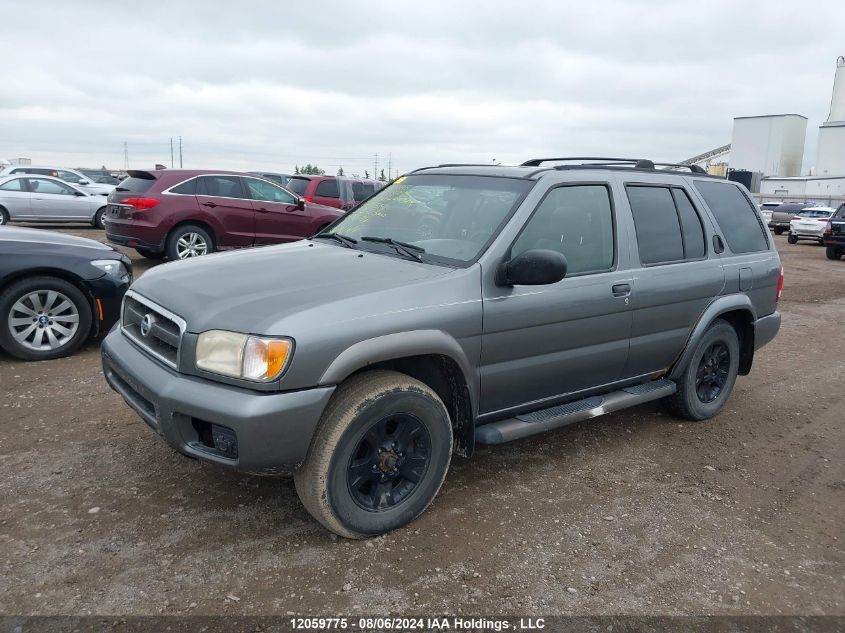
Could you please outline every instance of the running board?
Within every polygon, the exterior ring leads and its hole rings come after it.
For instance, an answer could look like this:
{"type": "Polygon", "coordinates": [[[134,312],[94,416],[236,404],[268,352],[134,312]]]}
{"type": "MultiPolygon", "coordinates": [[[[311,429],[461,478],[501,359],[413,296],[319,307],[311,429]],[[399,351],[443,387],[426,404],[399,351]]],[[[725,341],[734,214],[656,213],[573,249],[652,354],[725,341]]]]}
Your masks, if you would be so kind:
{"type": "Polygon", "coordinates": [[[475,432],[476,442],[483,444],[500,444],[589,419],[605,414],[669,396],[676,392],[677,386],[673,381],[662,379],[629,387],[599,396],[593,396],[549,408],[518,415],[515,417],[479,426],[475,432]]]}

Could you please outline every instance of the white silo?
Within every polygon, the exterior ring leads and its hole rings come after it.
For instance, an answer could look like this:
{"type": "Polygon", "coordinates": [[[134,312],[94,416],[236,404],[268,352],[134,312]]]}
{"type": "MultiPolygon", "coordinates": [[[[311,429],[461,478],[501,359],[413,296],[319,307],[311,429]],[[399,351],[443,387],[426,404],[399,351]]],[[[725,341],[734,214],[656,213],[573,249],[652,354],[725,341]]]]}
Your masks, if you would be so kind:
{"type": "Polygon", "coordinates": [[[816,165],[816,176],[845,176],[845,57],[840,56],[837,61],[829,115],[827,121],[820,126],[816,165]]]}

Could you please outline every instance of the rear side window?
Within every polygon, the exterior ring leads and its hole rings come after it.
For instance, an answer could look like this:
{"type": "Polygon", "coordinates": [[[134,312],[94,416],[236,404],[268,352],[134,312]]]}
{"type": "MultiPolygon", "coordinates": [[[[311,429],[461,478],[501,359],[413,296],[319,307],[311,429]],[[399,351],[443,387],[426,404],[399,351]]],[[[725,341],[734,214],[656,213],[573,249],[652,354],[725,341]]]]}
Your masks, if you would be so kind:
{"type": "Polygon", "coordinates": [[[311,180],[307,178],[293,177],[287,182],[287,188],[291,191],[298,195],[302,196],[305,192],[308,185],[311,180]]]}
{"type": "Polygon", "coordinates": [[[325,180],[318,183],[314,196],[318,196],[336,198],[340,197],[337,180],[325,180]]]}
{"type": "Polygon", "coordinates": [[[768,242],[762,225],[755,209],[737,186],[721,182],[715,182],[695,181],[695,186],[704,199],[714,216],[731,250],[738,254],[768,250],[768,242]]]}
{"type": "Polygon", "coordinates": [[[136,177],[130,176],[119,183],[116,189],[119,192],[126,192],[142,194],[147,192],[155,182],[155,178],[151,177],[136,177]]]}
{"type": "Polygon", "coordinates": [[[681,224],[682,236],[684,245],[685,259],[695,259],[705,257],[705,247],[704,234],[700,218],[693,205],[688,195],[683,189],[673,188],[672,190],[681,224]]]}
{"type": "Polygon", "coordinates": [[[23,173],[45,175],[54,177],[58,177],[58,173],[56,170],[40,168],[19,168],[12,171],[11,174],[23,173]]]}
{"type": "Polygon", "coordinates": [[[0,186],[0,190],[7,191],[13,191],[20,192],[25,191],[22,178],[15,178],[4,183],[0,186]]]}
{"type": "Polygon", "coordinates": [[[653,264],[684,260],[683,244],[678,216],[670,189],[665,187],[627,186],[627,192],[634,220],[641,264],[653,264]]]}
{"type": "Polygon", "coordinates": [[[177,194],[188,195],[195,195],[197,188],[197,181],[196,177],[186,181],[171,188],[170,192],[177,194]]]}

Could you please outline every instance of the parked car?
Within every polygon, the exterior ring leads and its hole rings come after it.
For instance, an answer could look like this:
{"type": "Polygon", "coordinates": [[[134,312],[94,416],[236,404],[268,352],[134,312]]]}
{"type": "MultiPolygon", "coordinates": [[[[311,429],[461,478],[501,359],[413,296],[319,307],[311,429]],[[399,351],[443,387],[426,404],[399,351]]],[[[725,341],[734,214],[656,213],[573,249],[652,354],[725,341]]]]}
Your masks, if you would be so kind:
{"type": "Polygon", "coordinates": [[[772,219],[772,213],[774,209],[782,204],[781,202],[764,202],[759,205],[759,207],[764,221],[768,226],[772,219]]]}
{"type": "Polygon", "coordinates": [[[312,235],[342,215],[337,209],[306,202],[275,183],[254,176],[234,172],[189,170],[164,170],[142,171],[130,171],[128,176],[108,198],[108,212],[105,218],[106,239],[113,243],[134,248],[143,256],[153,258],[185,259],[227,249],[294,241],[312,235]]]}
{"type": "Polygon", "coordinates": [[[785,231],[789,230],[792,219],[801,211],[806,208],[817,206],[813,203],[783,203],[773,209],[768,225],[773,230],[776,235],[780,235],[785,231]]]}
{"type": "Polygon", "coordinates": [[[839,260],[845,252],[845,204],[841,204],[829,220],[823,234],[823,242],[826,248],[826,255],[828,259],[839,260]]]}
{"type": "Polygon", "coordinates": [[[82,174],[87,177],[93,182],[99,184],[115,185],[119,184],[120,180],[107,170],[83,169],[77,170],[82,174]]]}
{"type": "Polygon", "coordinates": [[[376,180],[350,178],[338,176],[293,175],[289,180],[286,187],[309,202],[330,206],[348,211],[383,187],[386,184],[376,180]]]}
{"type": "Polygon", "coordinates": [[[250,171],[249,174],[256,175],[268,180],[274,181],[283,186],[287,185],[288,182],[291,177],[291,174],[282,173],[278,172],[256,171],[250,171]]]}
{"type": "Polygon", "coordinates": [[[99,228],[103,228],[103,217],[108,202],[102,196],[88,193],[59,179],[47,176],[15,174],[0,176],[0,226],[12,221],[35,222],[85,222],[99,228]]]}
{"type": "Polygon", "coordinates": [[[790,231],[788,237],[788,243],[795,244],[800,240],[813,240],[820,244],[823,244],[823,235],[829,220],[834,213],[835,209],[828,207],[810,207],[801,210],[794,216],[790,223],[790,231]]]}
{"type": "Polygon", "coordinates": [[[0,347],[13,356],[25,360],[47,360],[71,354],[89,338],[107,332],[118,319],[123,296],[131,282],[131,262],[127,257],[108,246],[92,240],[44,230],[3,226],[0,230],[0,347]]]}
{"type": "Polygon", "coordinates": [[[42,175],[57,178],[82,190],[89,194],[107,196],[114,190],[115,185],[94,182],[88,177],[76,170],[64,168],[45,166],[25,166],[9,165],[0,169],[0,176],[16,174],[25,174],[42,175]]]}
{"type": "Polygon", "coordinates": [[[414,520],[429,505],[443,482],[453,453],[470,456],[476,443],[499,444],[659,398],[678,416],[692,420],[711,419],[726,404],[737,376],[749,373],[756,350],[774,338],[781,324],[777,304],[784,280],[778,254],[749,194],[740,184],[709,176],[693,166],[688,173],[640,160],[556,168],[543,158],[517,166],[445,166],[421,169],[402,177],[310,240],[155,268],[138,280],[127,294],[121,323],[101,345],[105,379],[166,442],[187,455],[232,468],[266,474],[293,471],[297,491],[306,508],[328,529],[351,539],[380,534],[414,520]],[[382,220],[406,200],[423,199],[443,212],[434,234],[382,220]]]}

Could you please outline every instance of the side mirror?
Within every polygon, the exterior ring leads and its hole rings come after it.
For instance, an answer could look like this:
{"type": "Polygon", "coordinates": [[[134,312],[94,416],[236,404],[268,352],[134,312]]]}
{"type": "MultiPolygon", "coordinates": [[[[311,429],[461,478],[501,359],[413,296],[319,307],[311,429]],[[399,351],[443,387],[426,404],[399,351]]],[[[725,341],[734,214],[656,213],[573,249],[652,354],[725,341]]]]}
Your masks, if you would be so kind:
{"type": "Polygon", "coordinates": [[[526,251],[509,261],[503,263],[500,268],[498,278],[498,285],[506,286],[525,285],[546,285],[556,283],[564,278],[567,272],[567,262],[565,256],[558,252],[550,250],[537,249],[526,251]]]}
{"type": "Polygon", "coordinates": [[[89,185],[90,183],[90,181],[86,180],[79,180],[77,184],[80,185],[84,186],[85,185],[89,185]]]}
{"type": "Polygon", "coordinates": [[[296,207],[300,210],[304,210],[305,208],[305,202],[304,198],[299,197],[298,199],[297,197],[296,207]]]}

